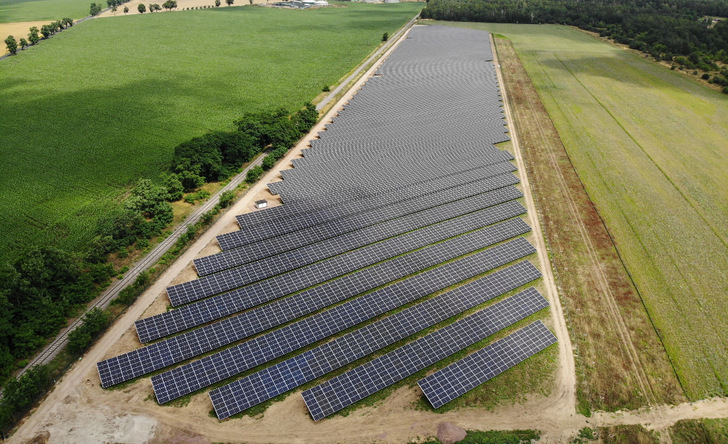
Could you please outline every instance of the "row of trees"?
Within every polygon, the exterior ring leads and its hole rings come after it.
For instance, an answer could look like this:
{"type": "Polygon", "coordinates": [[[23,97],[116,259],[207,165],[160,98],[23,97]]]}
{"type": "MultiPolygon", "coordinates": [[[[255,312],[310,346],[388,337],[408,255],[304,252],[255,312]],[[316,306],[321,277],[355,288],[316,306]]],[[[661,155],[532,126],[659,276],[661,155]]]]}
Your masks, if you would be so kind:
{"type": "Polygon", "coordinates": [[[16,40],[14,36],[10,35],[4,41],[10,54],[15,55],[19,49],[23,49],[36,44],[42,39],[46,39],[52,35],[62,30],[72,27],[75,22],[70,18],[64,18],[41,26],[40,31],[35,25],[29,29],[28,39],[22,38],[16,40]]]}
{"type": "Polygon", "coordinates": [[[706,71],[718,71],[717,60],[728,64],[728,19],[715,23],[708,16],[728,17],[728,0],[717,0],[709,2],[701,0],[676,0],[669,2],[656,2],[648,0],[470,0],[430,0],[420,16],[439,20],[516,23],[551,23],[572,25],[586,30],[593,31],[651,55],[658,60],[673,60],[690,68],[706,71]]]}

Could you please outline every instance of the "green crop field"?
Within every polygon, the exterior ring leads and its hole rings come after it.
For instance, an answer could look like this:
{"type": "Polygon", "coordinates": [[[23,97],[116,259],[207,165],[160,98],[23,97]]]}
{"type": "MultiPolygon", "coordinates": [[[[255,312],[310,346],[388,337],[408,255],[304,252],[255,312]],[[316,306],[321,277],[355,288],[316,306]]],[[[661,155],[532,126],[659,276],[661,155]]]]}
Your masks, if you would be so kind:
{"type": "MultiPolygon", "coordinates": [[[[57,20],[64,17],[69,17],[75,19],[83,18],[89,15],[90,4],[91,0],[0,0],[0,23],[25,22],[30,21],[53,20],[57,20]]],[[[105,7],[105,2],[101,2],[105,7]]]]}
{"type": "Polygon", "coordinates": [[[487,29],[511,39],[563,141],[576,170],[605,222],[656,326],[686,394],[693,399],[728,392],[728,235],[728,97],[697,84],[679,74],[571,28],[559,26],[532,25],[455,24],[487,29]]]}
{"type": "Polygon", "coordinates": [[[294,110],[345,75],[380,43],[383,32],[392,33],[417,13],[423,4],[357,4],[304,11],[254,7],[225,8],[99,19],[71,28],[34,47],[0,62],[0,159],[0,262],[10,258],[29,245],[51,244],[72,250],[88,240],[98,219],[116,204],[128,185],[140,177],[155,177],[166,168],[176,144],[214,129],[233,129],[232,121],[244,112],[282,106],[294,110]]]}

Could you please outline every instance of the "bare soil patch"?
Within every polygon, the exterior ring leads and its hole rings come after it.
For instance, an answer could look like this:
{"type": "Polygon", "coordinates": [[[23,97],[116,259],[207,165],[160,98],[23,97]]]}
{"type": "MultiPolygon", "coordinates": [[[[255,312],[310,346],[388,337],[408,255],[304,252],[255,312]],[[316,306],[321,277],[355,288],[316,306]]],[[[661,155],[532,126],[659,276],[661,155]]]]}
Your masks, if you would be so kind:
{"type": "MultiPolygon", "coordinates": [[[[44,25],[52,22],[48,20],[46,21],[18,22],[8,23],[0,23],[0,40],[4,41],[6,37],[12,35],[18,41],[22,38],[28,40],[28,36],[30,27],[35,26],[39,29],[44,25]]],[[[0,55],[8,54],[8,52],[6,47],[3,42],[2,48],[0,48],[0,55]]]]}

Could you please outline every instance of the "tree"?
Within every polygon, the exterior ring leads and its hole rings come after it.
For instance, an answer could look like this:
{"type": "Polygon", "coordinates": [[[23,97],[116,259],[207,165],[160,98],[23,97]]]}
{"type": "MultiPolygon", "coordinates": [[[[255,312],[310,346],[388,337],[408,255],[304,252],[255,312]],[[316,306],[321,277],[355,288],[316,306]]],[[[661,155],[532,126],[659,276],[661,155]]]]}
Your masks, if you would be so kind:
{"type": "Polygon", "coordinates": [[[9,53],[13,55],[17,53],[18,44],[14,36],[10,35],[5,39],[5,43],[9,53]]]}
{"type": "Polygon", "coordinates": [[[19,44],[22,50],[28,47],[29,45],[28,41],[24,38],[22,38],[19,40],[19,44]]]}
{"type": "Polygon", "coordinates": [[[73,19],[66,17],[61,20],[65,25],[68,29],[68,27],[72,27],[74,24],[74,23],[73,19]]]}
{"type": "Polygon", "coordinates": [[[140,3],[137,8],[139,13],[143,13],[146,12],[146,7],[145,5],[140,3]]]}
{"type": "Polygon", "coordinates": [[[111,9],[112,13],[115,13],[117,10],[117,6],[115,5],[113,5],[111,9]]]}
{"type": "Polygon", "coordinates": [[[164,2],[162,6],[163,7],[168,10],[174,9],[177,7],[177,3],[176,0],[168,0],[164,2]]]}
{"type": "Polygon", "coordinates": [[[255,166],[255,167],[249,170],[248,171],[246,177],[246,182],[250,184],[255,183],[264,172],[263,168],[260,166],[255,166]]]}
{"type": "Polygon", "coordinates": [[[232,6],[234,2],[234,0],[226,0],[226,4],[229,6],[232,6]]]}
{"type": "Polygon", "coordinates": [[[221,0],[215,0],[215,7],[219,7],[221,4],[221,0]]]}
{"type": "Polygon", "coordinates": [[[123,11],[125,14],[129,12],[129,8],[126,6],[125,6],[123,11]]]}
{"type": "Polygon", "coordinates": [[[38,28],[34,26],[30,28],[30,31],[28,35],[28,39],[31,45],[33,45],[37,44],[40,39],[39,32],[38,28]]]}
{"type": "Polygon", "coordinates": [[[388,41],[388,36],[389,38],[388,32],[385,32],[382,37],[382,41],[384,42],[388,41]]]}
{"type": "Polygon", "coordinates": [[[101,4],[98,4],[94,2],[90,4],[90,14],[91,16],[95,16],[99,14],[102,10],[103,9],[101,4]]]}
{"type": "Polygon", "coordinates": [[[42,25],[41,29],[41,33],[44,39],[46,39],[53,33],[52,28],[51,26],[46,24],[47,25],[42,25]]]}

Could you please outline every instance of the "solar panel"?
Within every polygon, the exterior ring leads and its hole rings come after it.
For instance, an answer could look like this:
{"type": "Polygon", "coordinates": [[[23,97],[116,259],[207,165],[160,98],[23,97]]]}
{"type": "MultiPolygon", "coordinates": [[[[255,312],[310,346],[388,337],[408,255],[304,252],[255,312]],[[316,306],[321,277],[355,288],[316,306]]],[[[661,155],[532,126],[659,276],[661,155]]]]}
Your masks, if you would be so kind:
{"type": "MultiPolygon", "coordinates": [[[[435,297],[301,354],[293,357],[210,392],[214,407],[220,419],[228,417],[333,371],[407,337],[500,295],[507,291],[505,286],[494,286],[492,277],[486,277],[435,297]],[[300,371],[292,372],[293,367],[300,371]]],[[[542,306],[544,301],[537,291],[529,289],[516,296],[487,309],[493,317],[504,317],[515,304],[531,304],[530,308],[542,306]]]]}
{"type": "Polygon", "coordinates": [[[199,275],[206,275],[251,262],[345,234],[386,222],[396,225],[398,217],[409,216],[415,217],[422,211],[451,203],[460,199],[469,198],[479,194],[519,183],[519,179],[512,174],[507,174],[494,177],[477,182],[473,182],[402,203],[381,207],[358,214],[341,218],[294,232],[282,235],[232,250],[193,260],[199,275]]]}
{"type": "Polygon", "coordinates": [[[534,290],[511,297],[492,307],[477,312],[342,374],[319,385],[303,392],[303,398],[314,420],[319,420],[428,367],[433,364],[547,307],[549,303],[534,290]]]}
{"type": "MultiPolygon", "coordinates": [[[[357,323],[366,320],[365,313],[372,313],[373,306],[358,312],[353,318],[347,311],[366,303],[381,307],[393,308],[493,268],[507,263],[535,252],[532,246],[522,237],[509,242],[421,273],[316,315],[303,319],[299,325],[307,325],[319,332],[324,331],[328,332],[322,339],[335,332],[350,326],[353,319],[359,319],[357,323]]],[[[102,361],[98,365],[103,387],[117,384],[202,354],[219,347],[221,338],[203,335],[183,334],[119,356],[102,361]]],[[[291,329],[297,330],[296,323],[270,334],[286,336],[291,329]]],[[[301,335],[297,331],[289,340],[300,341],[301,335]]]]}
{"type": "MultiPolygon", "coordinates": [[[[253,226],[248,226],[244,215],[237,216],[240,230],[217,236],[217,240],[222,250],[243,246],[261,240],[295,231],[343,217],[348,216],[389,204],[394,204],[418,197],[423,196],[486,178],[515,171],[515,166],[508,162],[503,162],[483,168],[473,169],[442,178],[434,178],[423,184],[416,184],[400,190],[390,195],[380,195],[367,199],[362,199],[354,201],[341,201],[334,205],[323,208],[304,206],[309,210],[303,212],[294,204],[277,207],[273,209],[295,208],[289,212],[296,214],[289,215],[279,211],[274,217],[253,226]],[[265,229],[258,228],[260,224],[265,224],[265,229]]],[[[248,214],[258,214],[263,212],[247,213],[248,214]]]]}
{"type": "Polygon", "coordinates": [[[239,267],[166,288],[168,295],[173,306],[177,306],[217,294],[337,255],[400,234],[457,216],[521,197],[523,193],[510,186],[444,205],[370,227],[293,250],[289,252],[254,262],[243,267],[239,267]]]}
{"type": "MultiPolygon", "coordinates": [[[[359,263],[347,268],[341,262],[325,265],[331,270],[335,270],[342,275],[350,271],[355,271],[343,277],[309,289],[293,296],[248,312],[243,318],[237,317],[229,319],[224,323],[209,325],[206,329],[214,329],[220,332],[212,336],[223,334],[222,328],[235,322],[234,334],[224,332],[225,336],[237,340],[245,337],[238,334],[249,329],[244,325],[237,325],[246,318],[255,315],[259,320],[291,319],[294,313],[310,312],[331,304],[325,301],[339,301],[429,267],[530,231],[530,227],[521,219],[515,219],[484,229],[475,231],[366,268],[359,263]]],[[[216,320],[273,299],[281,293],[266,291],[260,284],[245,288],[248,293],[235,292],[140,320],[136,322],[137,331],[141,342],[146,342],[216,320]]],[[[392,245],[374,244],[388,253],[387,259],[399,255],[400,251],[391,249],[392,245]]],[[[289,275],[289,283],[307,285],[312,283],[315,276],[306,282],[289,275]]],[[[438,234],[447,235],[446,231],[436,230],[438,234]]],[[[198,334],[211,335],[201,329],[198,334]]],[[[317,268],[325,266],[320,262],[317,268]]]]}
{"type": "Polygon", "coordinates": [[[482,349],[418,381],[418,384],[433,407],[438,408],[473,389],[555,343],[557,339],[541,321],[537,321],[482,349]]]}
{"type": "MultiPolygon", "coordinates": [[[[381,289],[347,302],[231,348],[153,377],[152,381],[158,401],[162,403],[221,381],[256,366],[332,335],[460,281],[469,276],[480,274],[493,268],[493,263],[485,264],[477,254],[465,259],[459,260],[381,289]],[[449,275],[448,270],[439,270],[452,264],[463,267],[473,267],[459,270],[460,276],[449,275]]],[[[507,272],[520,276],[531,276],[539,271],[527,265],[523,265],[507,272]]],[[[510,262],[510,258],[495,258],[500,264],[510,262]]],[[[514,256],[521,255],[525,252],[513,252],[514,256]]]]}
{"type": "MultiPolygon", "coordinates": [[[[269,189],[280,195],[284,202],[305,199],[318,198],[325,196],[330,199],[355,198],[364,195],[387,191],[396,188],[401,188],[407,185],[425,180],[435,174],[450,173],[462,170],[463,166],[455,163],[455,159],[425,158],[418,165],[416,169],[404,167],[397,170],[375,170],[369,175],[360,176],[355,174],[338,176],[319,181],[306,181],[299,179],[292,181],[285,180],[269,185],[269,189]],[[361,186],[363,181],[367,181],[365,187],[361,186]]],[[[512,155],[506,151],[490,155],[476,153],[460,161],[485,166],[512,160],[512,155]]]]}

